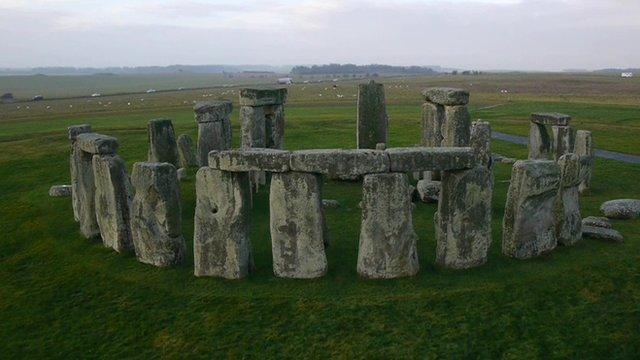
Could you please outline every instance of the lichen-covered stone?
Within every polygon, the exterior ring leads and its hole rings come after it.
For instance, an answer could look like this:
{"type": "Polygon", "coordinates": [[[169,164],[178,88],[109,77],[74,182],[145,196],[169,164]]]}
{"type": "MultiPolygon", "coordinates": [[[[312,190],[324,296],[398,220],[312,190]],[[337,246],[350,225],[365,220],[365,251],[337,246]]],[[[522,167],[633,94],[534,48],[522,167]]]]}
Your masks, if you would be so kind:
{"type": "Polygon", "coordinates": [[[538,124],[545,125],[568,126],[571,119],[572,118],[568,115],[557,113],[534,113],[530,115],[530,122],[538,124]]]}
{"type": "Polygon", "coordinates": [[[441,188],[437,214],[435,220],[437,246],[436,247],[436,263],[444,267],[459,269],[470,268],[484,264],[487,260],[487,254],[492,239],[491,226],[491,204],[493,185],[493,174],[491,169],[485,165],[480,165],[468,170],[446,171],[442,172],[441,188]]]}
{"type": "Polygon", "coordinates": [[[240,106],[251,106],[255,107],[269,105],[274,105],[285,104],[287,97],[287,88],[262,89],[250,88],[240,89],[240,96],[239,100],[240,106]]]}
{"type": "Polygon", "coordinates": [[[68,197],[72,195],[72,189],[71,185],[54,185],[50,187],[48,194],[52,197],[68,197]]]}
{"type": "Polygon", "coordinates": [[[202,166],[198,171],[196,178],[196,205],[194,227],[194,275],[199,276],[211,276],[232,279],[239,279],[248,276],[253,268],[253,263],[250,239],[250,201],[251,197],[248,173],[235,173],[217,170],[202,166]]]}
{"type": "Polygon", "coordinates": [[[582,231],[584,237],[589,238],[595,239],[602,240],[615,243],[622,243],[624,240],[623,236],[616,230],[607,228],[590,226],[583,226],[582,231]]]}
{"type": "Polygon", "coordinates": [[[445,170],[464,169],[473,167],[477,162],[477,156],[473,149],[468,147],[464,148],[460,147],[433,147],[429,148],[421,147],[410,147],[406,148],[392,148],[385,150],[389,157],[390,171],[395,172],[429,171],[440,170],[445,170]]]}
{"type": "Polygon", "coordinates": [[[100,233],[96,217],[95,206],[95,186],[92,159],[93,155],[81,150],[76,142],[73,152],[74,153],[75,171],[72,180],[75,185],[73,194],[74,196],[73,200],[77,211],[77,217],[80,227],[80,232],[87,238],[98,238],[100,233]]]}
{"type": "Polygon", "coordinates": [[[583,174],[579,189],[580,194],[587,193],[591,187],[591,180],[593,172],[593,161],[595,154],[595,150],[592,137],[592,133],[590,131],[582,130],[577,130],[575,136],[574,153],[582,157],[585,157],[591,161],[583,161],[581,166],[583,174]]]}
{"type": "Polygon", "coordinates": [[[148,139],[149,143],[148,158],[148,162],[164,162],[172,164],[174,167],[178,168],[179,166],[177,144],[173,126],[170,119],[153,119],[148,122],[148,139]]]}
{"type": "Polygon", "coordinates": [[[129,210],[132,197],[132,191],[126,171],[124,161],[116,155],[93,155],[93,166],[95,185],[95,210],[101,237],[104,245],[118,252],[133,250],[133,243],[131,238],[129,210]]]}
{"type": "Polygon", "coordinates": [[[208,159],[208,153],[213,150],[225,150],[231,148],[232,138],[232,132],[230,118],[230,114],[232,110],[232,106],[230,101],[216,101],[214,102],[204,102],[198,103],[194,106],[195,118],[198,126],[197,158],[200,166],[206,166],[208,159]]]}
{"type": "Polygon", "coordinates": [[[560,184],[560,168],[555,162],[546,160],[520,160],[514,164],[506,202],[503,223],[502,251],[504,255],[520,259],[531,258],[552,250],[556,247],[557,243],[555,232],[555,204],[560,184]]]}
{"type": "Polygon", "coordinates": [[[441,187],[441,181],[425,180],[419,180],[416,185],[416,190],[418,193],[419,200],[425,203],[438,203],[441,187]]]}
{"type": "Polygon", "coordinates": [[[175,265],[183,261],[185,250],[185,242],[181,232],[181,210],[179,190],[175,166],[168,163],[147,163],[139,162],[134,164],[131,180],[136,192],[131,207],[131,233],[136,255],[140,262],[160,267],[175,265]]]}
{"type": "Polygon", "coordinates": [[[209,155],[209,167],[221,170],[237,172],[259,171],[278,172],[285,172],[289,171],[289,165],[291,152],[282,150],[261,148],[249,148],[249,149],[218,151],[212,151],[209,155]]]}
{"type": "Polygon", "coordinates": [[[468,104],[469,100],[469,92],[465,90],[461,89],[442,87],[433,87],[422,90],[422,94],[425,100],[429,102],[441,105],[451,106],[458,105],[464,105],[468,104]]]}
{"type": "Polygon", "coordinates": [[[388,139],[388,117],[386,111],[384,85],[371,80],[368,84],[358,84],[357,113],[357,148],[362,149],[375,149],[377,143],[386,143],[388,139]]]}
{"type": "Polygon", "coordinates": [[[457,106],[445,106],[445,120],[442,127],[442,134],[443,138],[441,146],[450,147],[462,147],[469,146],[470,138],[470,130],[471,122],[469,113],[467,108],[464,104],[457,106]]]}
{"type": "Polygon", "coordinates": [[[394,278],[414,275],[419,271],[419,266],[416,245],[418,237],[414,230],[412,222],[412,206],[411,197],[412,187],[409,185],[407,175],[400,173],[386,173],[384,174],[371,174],[364,177],[363,183],[362,218],[357,267],[357,271],[362,277],[380,279],[394,278]]]}
{"type": "Polygon", "coordinates": [[[557,221],[556,234],[558,243],[566,246],[576,244],[582,237],[581,229],[582,225],[580,210],[578,188],[580,181],[579,175],[580,171],[580,158],[574,154],[566,154],[559,158],[558,163],[561,173],[560,186],[556,208],[556,217],[557,221]]]}
{"type": "Polygon", "coordinates": [[[608,218],[604,217],[589,216],[583,219],[582,220],[582,227],[586,226],[599,227],[604,228],[611,229],[612,227],[610,220],[608,218]]]}
{"type": "Polygon", "coordinates": [[[284,149],[285,124],[284,105],[275,105],[265,108],[266,119],[265,123],[267,140],[267,147],[275,149],[284,149]]]}
{"type": "Polygon", "coordinates": [[[640,199],[619,199],[615,200],[612,200],[605,202],[601,205],[600,210],[607,218],[616,219],[634,219],[640,217],[640,199]]]}
{"type": "Polygon", "coordinates": [[[266,135],[266,118],[264,110],[264,107],[258,107],[244,106],[240,108],[240,114],[239,114],[241,126],[241,146],[243,149],[252,148],[267,148],[266,135]]]}
{"type": "Polygon", "coordinates": [[[480,164],[481,164],[487,167],[491,166],[492,162],[491,147],[491,128],[489,122],[477,120],[473,122],[471,126],[470,139],[470,146],[473,150],[480,164]]]}
{"type": "Polygon", "coordinates": [[[76,141],[77,136],[84,133],[88,133],[92,132],[91,125],[89,124],[82,124],[78,125],[68,126],[68,138],[72,144],[76,141]]]}
{"type": "Polygon", "coordinates": [[[197,102],[193,108],[195,116],[196,123],[216,122],[220,122],[228,119],[232,111],[232,101],[223,100],[221,101],[217,101],[197,102]]]}
{"type": "Polygon", "coordinates": [[[94,133],[85,133],[77,135],[76,140],[76,146],[81,150],[87,153],[92,154],[114,154],[118,147],[118,142],[116,138],[110,136],[94,133]]]}
{"type": "Polygon", "coordinates": [[[366,174],[388,172],[389,170],[389,157],[385,151],[381,151],[364,149],[344,150],[334,149],[318,149],[314,150],[303,150],[291,152],[290,169],[293,171],[318,173],[327,175],[333,179],[354,180],[366,174]]]}
{"type": "Polygon", "coordinates": [[[70,156],[69,160],[70,164],[70,176],[72,192],[72,206],[75,221],[79,221],[78,206],[79,208],[79,200],[77,196],[78,190],[78,177],[79,171],[78,167],[81,162],[81,151],[76,145],[75,147],[77,137],[79,134],[91,132],[91,126],[87,124],[82,124],[68,127],[68,137],[70,141],[70,156]]]}
{"type": "Polygon", "coordinates": [[[567,126],[552,126],[553,141],[552,142],[552,151],[554,160],[558,161],[560,157],[573,151],[572,136],[571,128],[567,126]]]}
{"type": "Polygon", "coordinates": [[[276,276],[287,278],[315,278],[323,276],[327,270],[327,261],[325,253],[325,225],[322,207],[321,194],[321,178],[318,174],[290,172],[272,174],[269,200],[270,208],[270,228],[273,258],[273,271],[276,276]]]}
{"type": "Polygon", "coordinates": [[[193,148],[193,143],[191,137],[187,134],[182,134],[178,137],[177,141],[179,160],[179,166],[182,168],[197,167],[198,163],[193,148]]]}
{"type": "Polygon", "coordinates": [[[533,160],[545,160],[550,157],[551,149],[551,139],[545,125],[540,124],[531,122],[530,127],[529,135],[528,154],[528,159],[533,160]]]}
{"type": "Polygon", "coordinates": [[[422,132],[421,145],[427,147],[437,147],[441,146],[443,139],[442,129],[445,119],[445,114],[444,107],[445,106],[427,102],[422,105],[422,132]]]}

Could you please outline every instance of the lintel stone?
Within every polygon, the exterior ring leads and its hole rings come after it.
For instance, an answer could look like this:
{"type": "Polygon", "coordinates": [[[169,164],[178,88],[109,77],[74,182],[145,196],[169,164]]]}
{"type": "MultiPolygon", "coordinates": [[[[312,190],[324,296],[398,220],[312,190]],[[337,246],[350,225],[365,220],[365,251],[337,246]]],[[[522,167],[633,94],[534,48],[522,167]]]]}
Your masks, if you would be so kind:
{"type": "Polygon", "coordinates": [[[406,148],[393,148],[385,150],[389,156],[390,170],[392,172],[427,171],[435,171],[465,169],[473,167],[477,161],[477,157],[472,148],[468,147],[410,147],[406,148]]]}
{"type": "Polygon", "coordinates": [[[78,147],[83,151],[92,154],[114,154],[118,147],[118,142],[116,138],[110,136],[94,133],[85,133],[78,135],[76,139],[78,147]]]}
{"type": "Polygon", "coordinates": [[[213,151],[209,152],[209,166],[214,169],[236,172],[258,171],[279,172],[285,172],[289,171],[289,164],[291,152],[289,151],[265,148],[247,148],[249,149],[237,150],[213,151]]]}
{"type": "Polygon", "coordinates": [[[331,178],[350,180],[354,180],[365,174],[389,172],[389,157],[385,151],[365,149],[353,149],[349,150],[333,149],[315,149],[313,150],[307,150],[295,151],[291,153],[290,169],[293,171],[318,173],[327,175],[331,178]]]}
{"type": "Polygon", "coordinates": [[[68,139],[72,141],[73,142],[76,140],[77,136],[83,133],[90,133],[91,131],[91,125],[89,124],[82,124],[78,125],[68,126],[68,139]]]}
{"type": "Polygon", "coordinates": [[[570,119],[572,118],[568,115],[557,113],[534,113],[530,115],[530,120],[531,122],[543,125],[554,125],[565,126],[569,125],[570,119]]]}
{"type": "Polygon", "coordinates": [[[463,89],[452,88],[444,87],[433,87],[422,90],[422,94],[425,100],[425,101],[441,105],[449,106],[458,105],[464,105],[468,104],[469,100],[469,92],[463,89]]]}
{"type": "Polygon", "coordinates": [[[287,94],[287,88],[262,89],[246,88],[240,90],[240,106],[263,106],[284,104],[286,102],[287,94]]]}

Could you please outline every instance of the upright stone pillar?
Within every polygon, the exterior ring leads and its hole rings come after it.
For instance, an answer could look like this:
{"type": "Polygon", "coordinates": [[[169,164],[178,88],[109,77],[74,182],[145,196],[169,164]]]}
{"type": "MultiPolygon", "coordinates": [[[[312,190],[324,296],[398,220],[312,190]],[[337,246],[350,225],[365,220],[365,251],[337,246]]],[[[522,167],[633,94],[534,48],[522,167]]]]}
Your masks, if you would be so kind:
{"type": "Polygon", "coordinates": [[[284,172],[282,173],[273,173],[270,188],[270,227],[272,246],[274,274],[279,277],[290,278],[316,278],[325,275],[327,270],[327,261],[325,253],[325,225],[322,206],[321,189],[321,178],[319,174],[295,172],[284,172]]]}
{"type": "Polygon", "coordinates": [[[520,259],[531,258],[552,250],[557,246],[555,210],[557,196],[560,183],[560,170],[558,164],[549,160],[522,160],[516,162],[513,167],[509,189],[507,195],[503,224],[502,251],[504,255],[520,259]]]}
{"type": "Polygon", "coordinates": [[[574,149],[574,153],[582,158],[586,157],[585,161],[582,161],[581,170],[583,173],[579,187],[579,193],[582,194],[589,192],[591,185],[591,181],[593,170],[593,164],[595,155],[595,151],[591,131],[579,130],[576,133],[574,149]]]}
{"type": "Polygon", "coordinates": [[[148,137],[149,141],[148,162],[152,163],[157,162],[164,162],[172,164],[177,168],[179,166],[177,144],[173,126],[170,119],[153,119],[148,122],[148,137]]]}
{"type": "Polygon", "coordinates": [[[556,207],[556,217],[557,221],[556,234],[559,244],[567,246],[573,245],[582,239],[582,219],[580,211],[578,187],[580,183],[580,157],[574,154],[567,154],[560,157],[558,161],[561,175],[560,182],[560,187],[556,207]]]}
{"type": "Polygon", "coordinates": [[[92,133],[83,133],[76,137],[75,147],[74,151],[77,157],[76,168],[76,194],[78,217],[81,233],[87,238],[98,238],[100,231],[96,217],[95,196],[96,192],[92,159],[94,155],[110,155],[115,154],[118,146],[117,139],[108,136],[92,133]]]}
{"type": "Polygon", "coordinates": [[[147,163],[139,162],[134,164],[132,175],[132,183],[135,189],[135,194],[131,207],[131,232],[136,255],[140,262],[160,267],[164,267],[180,263],[184,260],[185,242],[181,233],[181,208],[178,181],[175,167],[167,163],[147,163]]]}
{"type": "Polygon", "coordinates": [[[191,137],[187,134],[181,134],[178,138],[177,142],[179,158],[179,164],[180,168],[197,167],[199,163],[197,159],[193,150],[193,143],[191,137]]]}
{"type": "Polygon", "coordinates": [[[381,279],[402,277],[415,275],[419,269],[416,245],[417,237],[412,224],[412,206],[411,199],[412,187],[409,185],[407,175],[403,173],[381,173],[366,175],[363,182],[362,219],[359,246],[357,270],[362,277],[381,279]]]}
{"type": "Polygon", "coordinates": [[[239,279],[248,276],[253,268],[253,263],[250,239],[250,200],[251,196],[248,172],[232,172],[213,169],[209,167],[201,167],[196,176],[196,205],[194,227],[194,272],[196,276],[211,276],[232,279],[239,279]]]}
{"type": "Polygon", "coordinates": [[[545,125],[532,122],[530,124],[529,139],[528,150],[529,152],[528,159],[535,160],[545,160],[549,159],[551,151],[552,144],[551,143],[551,138],[548,133],[545,125]]]}
{"type": "Polygon", "coordinates": [[[556,113],[534,113],[530,115],[529,152],[528,158],[531,160],[545,160],[551,158],[557,161],[560,156],[571,151],[571,131],[569,124],[571,117],[567,115],[556,113]],[[548,126],[552,126],[552,136],[549,135],[548,126]]]}
{"type": "Polygon", "coordinates": [[[97,222],[100,230],[100,234],[104,245],[118,252],[133,250],[133,245],[131,237],[129,209],[132,198],[132,191],[126,171],[124,162],[118,155],[93,155],[93,167],[95,183],[95,206],[97,222]]]}
{"type": "Polygon", "coordinates": [[[388,117],[386,111],[384,85],[371,80],[368,84],[358,84],[357,112],[357,148],[362,149],[376,149],[377,143],[388,143],[388,117]]]}
{"type": "Polygon", "coordinates": [[[91,132],[91,125],[87,124],[82,124],[68,127],[68,138],[70,141],[70,171],[72,194],[72,206],[75,221],[79,221],[78,208],[79,208],[78,189],[78,184],[80,176],[79,172],[81,164],[81,151],[75,146],[76,140],[78,135],[91,132]]]}
{"type": "Polygon", "coordinates": [[[553,151],[553,160],[558,161],[560,157],[566,154],[572,153],[573,149],[572,140],[572,134],[570,126],[552,126],[552,131],[554,140],[552,149],[553,151]]]}
{"type": "Polygon", "coordinates": [[[470,141],[478,160],[478,165],[466,170],[443,171],[438,211],[435,218],[437,243],[436,252],[436,263],[444,267],[462,269],[482,265],[487,261],[488,250],[492,240],[491,225],[491,205],[493,185],[493,178],[490,147],[491,131],[489,123],[480,121],[473,123],[471,130],[471,137],[470,141]]]}
{"type": "Polygon", "coordinates": [[[208,162],[208,153],[213,150],[223,150],[230,149],[232,144],[232,134],[230,116],[232,109],[232,103],[229,101],[215,101],[213,102],[199,102],[194,106],[195,118],[198,126],[197,158],[200,166],[206,166],[208,162]]]}

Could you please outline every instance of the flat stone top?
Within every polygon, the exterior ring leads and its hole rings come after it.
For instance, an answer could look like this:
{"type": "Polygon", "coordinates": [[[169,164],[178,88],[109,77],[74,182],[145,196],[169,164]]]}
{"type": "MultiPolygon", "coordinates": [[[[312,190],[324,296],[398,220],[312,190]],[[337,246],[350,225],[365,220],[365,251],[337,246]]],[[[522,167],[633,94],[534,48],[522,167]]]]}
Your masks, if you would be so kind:
{"type": "Polygon", "coordinates": [[[177,181],[177,176],[175,167],[171,163],[151,162],[134,162],[131,178],[131,181],[134,187],[139,188],[147,187],[154,185],[160,188],[171,188],[172,183],[177,181]],[[167,179],[171,180],[169,182],[165,181],[167,179]]]}
{"type": "Polygon", "coordinates": [[[241,106],[262,106],[283,104],[286,102],[287,94],[287,88],[273,88],[269,89],[251,88],[240,89],[240,95],[239,97],[241,106]]]}
{"type": "Polygon", "coordinates": [[[557,163],[551,160],[519,160],[514,163],[512,173],[511,184],[519,184],[520,196],[532,196],[558,189],[560,184],[560,168],[557,163]]]}
{"type": "Polygon", "coordinates": [[[75,140],[79,134],[92,132],[90,124],[82,124],[78,125],[68,126],[68,139],[71,140],[75,140]]]}
{"type": "Polygon", "coordinates": [[[312,150],[305,150],[295,151],[291,153],[290,167],[292,171],[319,173],[328,175],[332,178],[347,179],[356,179],[363,175],[371,173],[380,173],[389,171],[389,157],[385,151],[364,149],[351,149],[347,150],[337,149],[314,149],[312,150]]]}
{"type": "Polygon", "coordinates": [[[469,100],[469,92],[463,89],[443,87],[433,87],[422,90],[422,94],[425,100],[425,101],[441,105],[451,106],[458,105],[464,105],[468,104],[469,100]]]}
{"type": "Polygon", "coordinates": [[[532,113],[530,116],[530,120],[531,122],[543,125],[556,125],[565,126],[569,124],[571,117],[568,115],[557,113],[532,113]]]}
{"type": "Polygon", "coordinates": [[[113,137],[105,135],[94,133],[84,133],[78,135],[76,139],[76,144],[82,151],[93,154],[114,154],[119,146],[117,139],[113,137]]]}
{"type": "Polygon", "coordinates": [[[409,147],[405,148],[391,148],[386,150],[390,160],[390,172],[396,172],[426,171],[467,169],[474,166],[478,161],[475,151],[469,147],[409,147]]]}
{"type": "Polygon", "coordinates": [[[194,105],[193,109],[196,114],[216,112],[223,113],[221,114],[227,115],[231,113],[232,109],[232,102],[227,100],[222,100],[218,101],[214,101],[198,102],[194,105]]]}
{"type": "Polygon", "coordinates": [[[289,171],[289,166],[291,151],[266,148],[251,148],[238,150],[211,151],[208,156],[209,167],[220,170],[236,172],[258,171],[281,172],[289,171]]]}

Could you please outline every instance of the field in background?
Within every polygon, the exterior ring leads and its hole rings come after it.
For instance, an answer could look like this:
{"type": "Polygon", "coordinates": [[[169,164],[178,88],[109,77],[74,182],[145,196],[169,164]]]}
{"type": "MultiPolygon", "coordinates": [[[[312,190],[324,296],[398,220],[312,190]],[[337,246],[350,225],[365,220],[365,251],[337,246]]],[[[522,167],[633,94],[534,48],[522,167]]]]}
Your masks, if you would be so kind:
{"type": "MultiPolygon", "coordinates": [[[[49,185],[69,183],[66,125],[90,122],[96,131],[118,137],[121,145],[119,152],[130,170],[133,163],[147,158],[146,122],[153,117],[172,117],[177,133],[197,134],[191,108],[194,101],[223,98],[237,101],[237,86],[218,89],[112,96],[90,99],[73,99],[0,105],[0,270],[0,354],[6,357],[223,357],[331,357],[560,358],[632,358],[640,352],[640,220],[613,222],[627,241],[619,246],[586,239],[572,248],[559,248],[550,255],[528,261],[509,260],[500,254],[501,224],[511,165],[497,164],[493,207],[493,241],[487,265],[463,272],[435,268],[434,205],[418,203],[414,215],[421,271],[415,278],[390,281],[362,281],[355,272],[360,221],[360,183],[326,181],[323,197],[340,200],[342,207],[325,211],[332,243],[328,250],[329,272],[326,277],[308,282],[273,278],[268,227],[268,196],[264,190],[254,200],[252,234],[257,273],[242,282],[193,277],[193,258],[173,269],[158,269],[137,263],[133,255],[119,255],[81,237],[74,221],[69,198],[48,198],[49,185]]],[[[525,135],[530,111],[559,111],[574,115],[574,127],[594,130],[597,147],[639,155],[640,127],[640,79],[624,80],[601,76],[537,75],[489,75],[474,77],[439,77],[378,79],[386,84],[391,146],[407,146],[419,143],[421,88],[434,85],[460,86],[470,89],[472,117],[489,120],[495,130],[525,135]]],[[[285,145],[286,149],[355,147],[355,81],[326,82],[290,86],[285,145]]],[[[592,194],[581,198],[583,216],[598,215],[598,206],[605,200],[639,196],[640,166],[597,160],[592,194]]],[[[181,185],[184,236],[191,254],[195,198],[193,175],[181,185]]],[[[495,152],[519,158],[526,157],[526,148],[497,141],[492,144],[495,152]]],[[[235,147],[240,140],[237,108],[232,115],[235,147]]]]}

